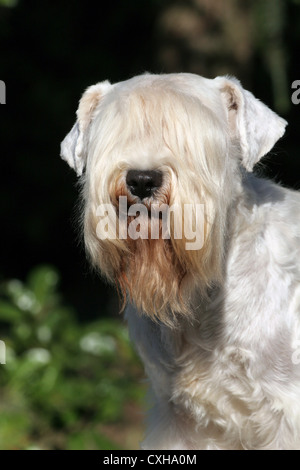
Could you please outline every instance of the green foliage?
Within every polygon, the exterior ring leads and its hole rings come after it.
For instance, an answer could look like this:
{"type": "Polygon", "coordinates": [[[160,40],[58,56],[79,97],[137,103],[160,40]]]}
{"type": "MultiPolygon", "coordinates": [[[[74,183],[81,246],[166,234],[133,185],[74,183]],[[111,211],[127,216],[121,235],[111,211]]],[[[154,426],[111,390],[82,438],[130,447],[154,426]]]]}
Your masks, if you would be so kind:
{"type": "Polygon", "coordinates": [[[107,425],[124,420],[124,406],[129,403],[139,403],[142,395],[141,368],[129,342],[126,326],[120,321],[105,318],[92,323],[82,324],[78,322],[72,309],[64,305],[57,291],[59,279],[58,273],[52,267],[42,266],[33,270],[29,275],[26,284],[14,279],[0,285],[0,339],[5,342],[6,352],[6,363],[0,365],[0,449],[48,448],[53,449],[117,449],[117,444],[107,437],[103,429],[107,425]]]}
{"type": "Polygon", "coordinates": [[[17,5],[18,1],[19,0],[0,0],[0,6],[9,7],[15,7],[17,5]]]}

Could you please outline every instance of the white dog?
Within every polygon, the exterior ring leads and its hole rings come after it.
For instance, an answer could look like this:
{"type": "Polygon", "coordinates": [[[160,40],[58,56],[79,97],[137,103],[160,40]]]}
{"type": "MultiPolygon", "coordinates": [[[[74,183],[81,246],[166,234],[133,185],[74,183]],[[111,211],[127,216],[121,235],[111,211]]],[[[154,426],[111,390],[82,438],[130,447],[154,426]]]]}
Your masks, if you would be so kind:
{"type": "Polygon", "coordinates": [[[152,75],[146,74],[113,85],[106,81],[90,87],[83,95],[77,113],[77,122],[62,143],[61,155],[82,178],[84,206],[83,222],[86,247],[92,261],[106,278],[115,283],[127,306],[127,317],[131,336],[142,359],[152,387],[154,403],[143,448],[148,449],[300,449],[300,292],[300,194],[252,175],[253,166],[269,151],[284,132],[286,122],[242,87],[235,78],[223,76],[212,80],[189,74],[152,75]],[[150,209],[156,203],[179,208],[179,223],[188,220],[181,208],[188,206],[193,230],[197,232],[196,207],[204,206],[203,241],[199,249],[187,249],[187,236],[177,237],[174,229],[176,212],[169,218],[167,237],[162,227],[162,216],[154,217],[150,209]],[[159,224],[159,237],[124,237],[124,226],[113,227],[124,215],[120,208],[120,196],[126,197],[125,229],[136,222],[144,208],[147,213],[138,221],[141,229],[143,220],[148,230],[155,219],[159,224]],[[139,210],[131,211],[136,204],[139,210]],[[105,231],[102,222],[105,215],[105,231]]]}

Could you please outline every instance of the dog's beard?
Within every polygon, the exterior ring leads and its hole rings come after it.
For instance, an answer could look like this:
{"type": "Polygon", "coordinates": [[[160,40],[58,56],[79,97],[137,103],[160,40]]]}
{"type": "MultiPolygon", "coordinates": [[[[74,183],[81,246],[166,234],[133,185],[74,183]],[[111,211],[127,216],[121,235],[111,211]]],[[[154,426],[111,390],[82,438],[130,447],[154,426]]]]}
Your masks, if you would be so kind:
{"type": "MultiPolygon", "coordinates": [[[[86,212],[85,225],[85,242],[93,262],[110,281],[114,282],[121,297],[122,310],[128,301],[134,303],[139,311],[154,320],[158,320],[166,324],[174,326],[179,315],[191,316],[193,310],[191,306],[193,295],[197,289],[197,294],[205,295],[209,287],[220,278],[220,250],[213,248],[212,239],[217,240],[213,226],[205,220],[204,227],[204,244],[200,250],[192,251],[187,250],[185,245],[187,241],[184,237],[180,239],[174,238],[174,219],[170,217],[169,238],[165,238],[165,228],[160,217],[155,218],[158,225],[158,237],[152,238],[152,225],[153,219],[151,208],[153,204],[172,206],[173,199],[170,186],[166,186],[155,194],[155,198],[145,199],[142,205],[147,209],[143,219],[145,235],[145,225],[148,237],[134,239],[130,236],[120,237],[120,225],[117,224],[117,239],[100,239],[96,236],[98,219],[91,210],[86,212]]],[[[111,194],[111,200],[116,212],[118,223],[121,216],[119,204],[120,196],[127,196],[127,209],[139,201],[128,192],[125,185],[121,183],[115,186],[111,194]]],[[[132,216],[123,216],[122,220],[127,226],[127,230],[136,217],[132,216]]]]}
{"type": "Polygon", "coordinates": [[[184,262],[178,258],[175,253],[170,239],[163,239],[162,234],[161,221],[159,221],[160,227],[159,239],[151,239],[150,235],[147,239],[141,239],[133,240],[128,238],[127,243],[127,247],[129,251],[128,255],[122,259],[119,269],[116,273],[116,281],[124,300],[128,296],[130,301],[134,303],[140,311],[145,313],[153,319],[158,319],[166,323],[170,322],[175,313],[180,312],[185,312],[188,310],[184,293],[184,281],[187,276],[187,269],[184,262]]]}
{"type": "MultiPolygon", "coordinates": [[[[188,311],[187,304],[183,289],[184,281],[187,276],[187,268],[183,260],[176,256],[171,239],[167,237],[166,228],[163,223],[161,214],[152,210],[154,206],[170,206],[171,197],[169,184],[166,184],[156,192],[154,197],[144,199],[141,207],[146,209],[142,215],[138,213],[141,237],[134,239],[128,233],[130,225],[136,221],[136,217],[128,215],[125,219],[127,237],[125,241],[126,247],[126,256],[122,257],[114,276],[118,290],[121,294],[124,307],[127,299],[135,304],[138,310],[148,315],[154,320],[158,319],[166,323],[173,323],[175,313],[188,311]],[[157,229],[155,239],[152,232],[154,223],[157,229]]],[[[127,201],[126,211],[140,200],[128,193],[124,185],[120,184],[114,193],[112,200],[115,205],[119,221],[120,217],[120,196],[125,196],[127,201]]]]}

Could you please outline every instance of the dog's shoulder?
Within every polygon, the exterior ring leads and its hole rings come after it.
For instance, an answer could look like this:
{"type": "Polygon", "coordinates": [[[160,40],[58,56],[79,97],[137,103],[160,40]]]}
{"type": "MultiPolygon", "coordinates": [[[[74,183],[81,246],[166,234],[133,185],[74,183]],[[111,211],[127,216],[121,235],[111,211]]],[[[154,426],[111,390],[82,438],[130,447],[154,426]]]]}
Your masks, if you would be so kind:
{"type": "MultiPolygon", "coordinates": [[[[280,237],[282,243],[288,243],[290,248],[292,242],[300,247],[300,192],[286,188],[269,180],[260,178],[247,174],[243,181],[243,191],[242,196],[237,204],[235,221],[236,221],[238,228],[243,227],[248,234],[253,233],[252,242],[255,238],[255,234],[260,236],[261,239],[266,237],[272,233],[273,236],[280,237]]],[[[241,229],[240,233],[244,232],[241,229]]]]}

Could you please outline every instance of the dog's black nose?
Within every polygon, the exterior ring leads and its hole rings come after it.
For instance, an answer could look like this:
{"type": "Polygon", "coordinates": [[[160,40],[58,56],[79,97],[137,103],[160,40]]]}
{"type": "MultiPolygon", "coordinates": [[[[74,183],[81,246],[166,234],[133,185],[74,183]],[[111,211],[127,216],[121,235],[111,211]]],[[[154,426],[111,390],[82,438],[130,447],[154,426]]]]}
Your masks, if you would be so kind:
{"type": "Polygon", "coordinates": [[[161,172],[157,170],[144,171],[140,170],[129,170],[126,177],[126,182],[127,186],[132,194],[139,197],[141,200],[145,198],[149,197],[153,194],[155,190],[159,188],[162,184],[163,177],[161,172]]]}

